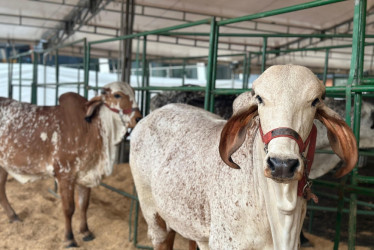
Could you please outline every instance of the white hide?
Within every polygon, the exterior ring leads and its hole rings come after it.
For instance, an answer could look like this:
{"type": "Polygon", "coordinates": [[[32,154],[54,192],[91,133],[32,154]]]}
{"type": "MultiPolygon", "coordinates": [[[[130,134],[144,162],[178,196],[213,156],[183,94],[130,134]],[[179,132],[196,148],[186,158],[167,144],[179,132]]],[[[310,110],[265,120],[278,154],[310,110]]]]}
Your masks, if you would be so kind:
{"type": "MultiPolygon", "coordinates": [[[[112,111],[107,106],[101,105],[99,113],[99,118],[101,123],[100,132],[103,144],[103,152],[97,152],[102,156],[97,164],[96,168],[92,168],[86,172],[80,171],[76,182],[88,187],[93,187],[99,185],[103,176],[108,176],[112,173],[119,144],[127,132],[128,121],[129,123],[134,113],[133,111],[130,115],[123,115],[121,120],[121,115],[112,111]],[[123,120],[127,121],[124,125],[123,120]]],[[[123,92],[128,96],[133,103],[133,108],[137,107],[133,90],[131,88],[128,84],[123,84],[119,82],[114,82],[104,86],[104,88],[109,88],[113,93],[118,92],[123,92]]]]}
{"type": "MultiPolygon", "coordinates": [[[[316,109],[310,105],[315,98],[320,98],[325,89],[311,71],[303,67],[288,65],[271,67],[254,83],[254,90],[263,98],[265,105],[259,105],[259,117],[254,120],[252,127],[247,130],[247,137],[243,144],[231,157],[242,168],[238,170],[228,167],[221,159],[218,151],[221,133],[226,121],[219,117],[201,109],[182,104],[169,104],[153,112],[139,123],[132,133],[130,160],[130,164],[143,214],[148,224],[148,234],[155,246],[164,241],[167,233],[160,228],[155,217],[157,213],[166,221],[167,228],[171,228],[186,238],[194,240],[198,243],[200,249],[297,249],[299,245],[299,237],[306,210],[306,200],[297,196],[297,180],[282,184],[264,176],[267,156],[263,150],[264,146],[258,131],[259,118],[265,133],[270,130],[280,126],[293,128],[305,140],[311,128],[316,109]]],[[[288,138],[276,138],[269,143],[269,153],[278,157],[288,157],[299,158],[297,143],[288,138]]],[[[234,113],[241,108],[236,106],[248,99],[239,96],[234,105],[234,113]]],[[[303,168],[302,164],[297,171],[302,173],[303,168]]],[[[248,101],[253,103],[253,97],[248,101]]]]}

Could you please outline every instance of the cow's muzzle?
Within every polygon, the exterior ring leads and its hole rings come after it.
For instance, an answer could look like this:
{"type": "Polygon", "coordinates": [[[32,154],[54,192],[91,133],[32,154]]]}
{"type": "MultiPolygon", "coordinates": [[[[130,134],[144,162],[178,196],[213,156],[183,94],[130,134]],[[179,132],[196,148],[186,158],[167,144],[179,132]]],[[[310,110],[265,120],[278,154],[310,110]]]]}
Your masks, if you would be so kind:
{"type": "Polygon", "coordinates": [[[268,153],[268,145],[270,142],[272,140],[279,137],[285,137],[289,138],[293,140],[298,144],[300,156],[296,157],[279,158],[273,155],[268,155],[266,161],[267,167],[265,170],[265,176],[281,182],[290,181],[296,180],[303,181],[303,179],[307,179],[314,156],[316,135],[317,132],[314,124],[308,137],[304,142],[299,134],[294,130],[290,128],[284,127],[277,128],[270,131],[265,134],[264,135],[260,124],[259,128],[262,140],[265,146],[264,149],[267,155],[268,153]],[[301,165],[300,159],[304,164],[304,172],[298,171],[298,170],[301,165]],[[308,152],[306,157],[303,155],[308,147],[308,152]]]}

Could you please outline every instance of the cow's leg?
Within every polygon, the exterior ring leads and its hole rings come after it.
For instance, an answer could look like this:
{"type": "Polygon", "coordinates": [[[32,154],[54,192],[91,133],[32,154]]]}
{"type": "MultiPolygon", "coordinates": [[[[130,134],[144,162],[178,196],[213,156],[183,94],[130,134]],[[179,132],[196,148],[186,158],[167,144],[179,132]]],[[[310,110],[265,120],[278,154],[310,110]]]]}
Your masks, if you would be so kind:
{"type": "Polygon", "coordinates": [[[134,181],[136,186],[137,192],[143,215],[147,223],[148,227],[148,236],[151,240],[155,250],[164,250],[173,249],[173,244],[175,236],[175,232],[171,229],[167,227],[165,220],[158,214],[156,205],[153,198],[150,186],[145,182],[143,177],[137,172],[137,168],[133,166],[136,166],[136,162],[133,157],[131,164],[132,164],[132,173],[134,181]]]}
{"type": "Polygon", "coordinates": [[[207,242],[197,242],[198,248],[201,250],[209,250],[210,248],[209,247],[209,243],[207,242]]]}
{"type": "Polygon", "coordinates": [[[73,177],[68,175],[63,175],[65,176],[58,176],[59,190],[59,192],[61,196],[62,205],[65,218],[65,234],[66,248],[74,247],[78,247],[74,237],[72,229],[72,217],[74,213],[75,209],[74,198],[74,183],[75,179],[73,177]]]}
{"type": "Polygon", "coordinates": [[[175,237],[175,231],[170,229],[167,233],[166,239],[162,242],[155,245],[155,250],[173,250],[173,246],[175,237]]]}
{"type": "Polygon", "coordinates": [[[197,248],[197,243],[195,241],[191,240],[189,240],[189,250],[196,250],[197,248]]]}
{"type": "Polygon", "coordinates": [[[78,189],[78,199],[77,203],[79,206],[80,216],[81,220],[80,227],[80,231],[83,235],[83,240],[86,241],[90,241],[94,239],[95,238],[91,231],[89,230],[87,222],[87,211],[89,204],[90,194],[91,190],[90,188],[79,185],[77,185],[78,189]]]}
{"type": "Polygon", "coordinates": [[[19,218],[9,203],[9,202],[6,195],[6,183],[8,174],[1,166],[0,168],[0,203],[1,205],[4,209],[9,219],[9,222],[19,221],[19,218]]]}

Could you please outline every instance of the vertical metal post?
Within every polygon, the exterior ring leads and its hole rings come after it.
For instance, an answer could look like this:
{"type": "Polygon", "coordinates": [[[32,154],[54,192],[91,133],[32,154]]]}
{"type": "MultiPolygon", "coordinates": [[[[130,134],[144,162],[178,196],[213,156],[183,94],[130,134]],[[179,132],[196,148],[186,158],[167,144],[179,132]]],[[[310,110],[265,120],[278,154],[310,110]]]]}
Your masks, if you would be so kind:
{"type": "Polygon", "coordinates": [[[87,98],[88,98],[89,82],[90,57],[90,44],[87,44],[87,42],[85,38],[84,40],[84,97],[87,98]]]}
{"type": "Polygon", "coordinates": [[[206,91],[205,95],[204,108],[207,110],[209,110],[211,94],[211,88],[213,81],[213,76],[212,72],[214,71],[214,64],[215,66],[214,58],[215,50],[218,50],[215,46],[216,42],[216,32],[217,27],[216,18],[212,16],[211,21],[211,28],[210,33],[208,62],[207,69],[207,76],[206,91]]]}
{"type": "Polygon", "coordinates": [[[138,225],[139,209],[139,205],[140,207],[139,201],[136,201],[135,204],[135,212],[134,229],[134,237],[133,242],[134,246],[137,246],[137,239],[138,229],[138,225]]]}
{"type": "MultiPolygon", "coordinates": [[[[137,42],[136,59],[136,76],[137,82],[137,86],[138,88],[140,84],[139,79],[139,57],[140,51],[139,53],[140,43],[140,37],[137,37],[137,42]]],[[[142,91],[138,91],[137,99],[137,103],[141,104],[141,99],[142,91]]]]}
{"type": "Polygon", "coordinates": [[[249,53],[247,67],[248,67],[247,74],[246,83],[247,89],[249,85],[249,81],[251,73],[251,65],[252,53],[249,53]]]}
{"type": "Polygon", "coordinates": [[[246,87],[246,83],[247,67],[247,54],[244,55],[243,64],[243,74],[242,85],[242,89],[245,89],[246,87]]]}
{"type": "Polygon", "coordinates": [[[33,104],[37,104],[37,93],[38,75],[38,55],[34,50],[33,55],[33,74],[31,90],[31,103],[33,104]]]}
{"type": "MultiPolygon", "coordinates": [[[[121,80],[130,84],[131,75],[132,57],[131,58],[132,50],[132,38],[124,39],[124,40],[120,41],[121,45],[121,63],[122,61],[121,68],[121,80]]],[[[124,1],[121,2],[121,35],[129,35],[133,33],[133,28],[135,12],[135,0],[126,0],[126,8],[125,12],[123,6],[124,5],[124,1]]]]}
{"type": "Polygon", "coordinates": [[[267,37],[263,37],[263,44],[262,53],[262,57],[261,72],[264,72],[266,67],[266,58],[267,42],[267,37]]]}
{"type": "Polygon", "coordinates": [[[18,60],[19,60],[19,101],[22,101],[22,57],[20,56],[18,60]]]}
{"type": "MultiPolygon", "coordinates": [[[[147,40],[147,36],[144,36],[143,39],[143,45],[142,64],[142,87],[145,87],[147,83],[147,62],[146,58],[147,40]]],[[[149,94],[149,90],[142,90],[142,102],[143,114],[144,116],[148,114],[149,112],[149,99],[148,101],[149,94]]]]}
{"type": "Polygon", "coordinates": [[[43,65],[44,69],[43,74],[43,80],[44,84],[43,93],[43,105],[46,105],[47,93],[47,68],[46,61],[46,57],[43,53],[43,65]]]}
{"type": "Polygon", "coordinates": [[[77,93],[80,94],[80,65],[78,65],[78,68],[77,73],[78,71],[77,76],[77,84],[78,82],[77,87],[77,93]]]}
{"type": "Polygon", "coordinates": [[[213,63],[212,74],[210,86],[210,92],[209,90],[210,96],[209,111],[212,112],[216,111],[215,110],[215,96],[213,93],[216,87],[216,78],[217,66],[218,62],[217,61],[218,49],[219,31],[219,27],[217,24],[215,31],[214,48],[213,59],[212,57],[213,63]]]}
{"type": "Polygon", "coordinates": [[[334,242],[334,250],[338,250],[339,246],[340,238],[341,227],[341,223],[344,205],[344,188],[343,188],[347,181],[348,177],[346,176],[344,176],[340,182],[340,187],[338,191],[338,197],[339,197],[337,209],[336,224],[334,242]]]}
{"type": "Polygon", "coordinates": [[[13,75],[13,64],[12,59],[9,59],[8,57],[8,96],[9,98],[13,98],[13,85],[12,81],[13,75]]]}
{"type": "Polygon", "coordinates": [[[56,83],[55,98],[55,105],[58,105],[59,93],[59,59],[58,61],[59,54],[57,49],[55,52],[55,79],[56,83]]]}
{"type": "Polygon", "coordinates": [[[323,84],[326,85],[327,76],[328,66],[329,53],[330,49],[326,49],[325,56],[324,72],[323,73],[323,84]]]}
{"type": "Polygon", "coordinates": [[[182,72],[182,86],[185,86],[185,77],[186,73],[185,75],[186,71],[186,61],[187,60],[183,59],[182,72]]]}
{"type": "MultiPolygon", "coordinates": [[[[352,52],[356,50],[357,57],[355,59],[356,61],[354,65],[352,65],[354,54],[353,52],[352,56],[351,67],[355,65],[356,81],[352,81],[352,85],[356,86],[360,84],[363,74],[363,64],[364,60],[365,40],[366,16],[366,0],[355,0],[354,25],[352,47],[352,52]]],[[[349,250],[353,250],[355,248],[356,226],[357,221],[356,217],[357,211],[357,194],[350,194],[350,203],[349,224],[348,247],[349,250]]],[[[354,121],[353,128],[356,138],[359,146],[359,141],[361,110],[362,93],[356,93],[354,96],[354,121]]],[[[357,185],[358,181],[357,180],[358,170],[357,172],[357,166],[352,170],[351,183],[353,185],[357,185]]]]}
{"type": "Polygon", "coordinates": [[[99,76],[99,71],[100,67],[99,63],[97,63],[95,69],[95,85],[96,89],[98,88],[99,76]]]}

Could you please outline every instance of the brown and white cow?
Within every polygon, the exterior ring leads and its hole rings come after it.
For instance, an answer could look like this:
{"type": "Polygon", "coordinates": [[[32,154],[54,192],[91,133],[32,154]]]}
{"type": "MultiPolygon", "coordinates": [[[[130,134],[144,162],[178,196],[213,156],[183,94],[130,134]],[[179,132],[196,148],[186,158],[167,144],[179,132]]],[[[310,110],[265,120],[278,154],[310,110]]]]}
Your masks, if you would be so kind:
{"type": "Polygon", "coordinates": [[[80,232],[84,235],[83,240],[91,240],[95,238],[88,228],[86,214],[89,203],[90,188],[98,185],[103,177],[111,174],[118,144],[127,132],[128,128],[133,128],[141,116],[134,97],[134,92],[128,84],[115,82],[104,86],[102,93],[88,101],[76,93],[65,93],[59,98],[60,106],[37,106],[26,103],[22,103],[6,98],[0,98],[0,202],[11,222],[19,219],[7,200],[5,186],[8,174],[23,183],[47,177],[54,177],[58,183],[65,219],[65,239],[68,247],[73,247],[77,245],[72,231],[71,220],[75,209],[74,198],[75,185],[78,191],[78,203],[81,216],[80,232]]]}

